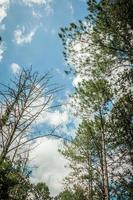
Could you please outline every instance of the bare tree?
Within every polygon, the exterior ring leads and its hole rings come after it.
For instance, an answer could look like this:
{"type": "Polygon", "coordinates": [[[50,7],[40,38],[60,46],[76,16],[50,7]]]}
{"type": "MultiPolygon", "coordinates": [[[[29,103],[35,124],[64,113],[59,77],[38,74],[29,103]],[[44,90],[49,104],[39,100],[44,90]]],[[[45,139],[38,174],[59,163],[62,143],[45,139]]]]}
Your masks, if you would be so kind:
{"type": "MultiPolygon", "coordinates": [[[[55,93],[61,89],[53,84],[50,84],[51,75],[47,73],[40,77],[38,73],[33,73],[31,68],[27,70],[23,69],[13,81],[12,81],[10,86],[8,85],[1,84],[0,99],[0,134],[1,160],[3,160],[10,154],[13,160],[19,150],[23,146],[24,151],[24,145],[36,138],[41,137],[38,135],[31,137],[32,126],[40,117],[45,118],[46,113],[52,106],[53,99],[55,93]]],[[[54,131],[52,129],[52,134],[54,131]]]]}

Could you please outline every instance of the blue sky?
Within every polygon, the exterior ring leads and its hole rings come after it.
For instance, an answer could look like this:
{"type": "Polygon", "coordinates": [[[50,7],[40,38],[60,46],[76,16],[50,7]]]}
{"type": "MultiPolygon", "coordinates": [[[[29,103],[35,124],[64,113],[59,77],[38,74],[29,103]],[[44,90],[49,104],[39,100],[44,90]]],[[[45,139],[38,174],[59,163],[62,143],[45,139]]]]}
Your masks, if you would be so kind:
{"type": "MultiPolygon", "coordinates": [[[[0,71],[1,82],[8,83],[13,77],[13,75],[16,75],[17,70],[22,67],[29,68],[32,64],[33,71],[38,71],[42,76],[45,72],[50,71],[53,77],[52,82],[64,87],[64,89],[56,95],[56,102],[65,102],[67,99],[67,94],[73,92],[74,88],[72,82],[72,78],[64,73],[64,71],[67,67],[64,61],[63,52],[62,54],[63,49],[62,42],[58,35],[61,27],[67,26],[72,22],[76,22],[83,19],[87,14],[87,8],[85,0],[2,0],[2,3],[0,3],[0,22],[1,36],[3,41],[4,49],[3,53],[1,54],[0,71]]],[[[38,124],[38,127],[42,130],[38,130],[43,133],[44,129],[46,129],[53,125],[58,125],[61,117],[63,122],[65,123],[64,117],[67,120],[65,126],[67,126],[67,132],[71,132],[73,128],[73,124],[69,118],[66,109],[60,108],[55,110],[44,123],[38,124]],[[54,123],[47,123],[52,117],[54,123]],[[54,116],[58,119],[55,124],[54,116]]],[[[61,135],[65,134],[65,131],[63,131],[61,134],[61,135]]]]}
{"type": "MultiPolygon", "coordinates": [[[[87,14],[86,0],[0,0],[0,35],[2,38],[3,43],[0,47],[0,82],[8,83],[13,76],[16,75],[18,70],[22,67],[28,68],[32,65],[34,71],[37,71],[42,74],[50,70],[53,76],[53,82],[64,86],[65,89],[59,93],[57,97],[58,101],[63,101],[68,99],[66,94],[74,90],[71,78],[65,75],[64,71],[66,66],[62,52],[63,50],[62,43],[58,35],[60,27],[64,27],[69,25],[69,23],[84,19],[87,14]]],[[[47,183],[50,188],[51,195],[56,195],[63,189],[62,178],[66,176],[69,170],[63,166],[68,162],[59,154],[58,149],[61,144],[61,142],[57,140],[48,138],[44,138],[37,141],[37,145],[41,143],[30,155],[30,166],[38,166],[33,169],[32,180],[34,182],[43,181],[47,183]]],[[[38,125],[43,133],[45,126],[53,127],[61,123],[63,124],[59,131],[62,133],[66,133],[70,135],[74,134],[75,128],[72,126],[77,123],[71,114],[71,110],[69,106],[67,107],[64,106],[57,109],[50,113],[48,113],[46,119],[42,116],[38,121],[38,125]],[[43,119],[43,125],[41,124],[43,119]]]]}
{"type": "MultiPolygon", "coordinates": [[[[3,57],[0,63],[0,72],[2,81],[6,81],[10,77],[12,72],[10,67],[13,62],[23,67],[28,67],[32,65],[34,70],[43,73],[49,70],[54,74],[55,81],[59,83],[65,85],[68,91],[71,86],[71,82],[68,77],[64,75],[64,71],[65,67],[64,60],[62,53],[62,49],[63,49],[60,38],[59,39],[58,34],[60,27],[66,26],[71,22],[81,19],[85,16],[87,11],[85,1],[81,0],[44,0],[11,0],[8,4],[8,9],[6,9],[7,15],[3,20],[2,23],[5,27],[5,30],[1,30],[1,34],[2,38],[5,43],[6,49],[4,53],[3,52],[3,57]],[[34,3],[39,2],[41,3],[34,3]]],[[[8,0],[4,1],[8,3],[8,0]]]]}

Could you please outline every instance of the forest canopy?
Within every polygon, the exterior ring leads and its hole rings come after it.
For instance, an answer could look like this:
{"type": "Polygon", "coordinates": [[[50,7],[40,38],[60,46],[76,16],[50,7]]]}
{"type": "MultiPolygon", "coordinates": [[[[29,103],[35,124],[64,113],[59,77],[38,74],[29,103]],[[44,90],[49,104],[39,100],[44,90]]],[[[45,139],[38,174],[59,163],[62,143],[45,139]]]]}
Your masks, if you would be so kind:
{"type": "Polygon", "coordinates": [[[59,90],[61,93],[61,87],[56,87],[56,84],[51,84],[51,75],[48,73],[41,75],[31,69],[22,69],[12,81],[11,85],[0,83],[0,199],[3,200],[63,200],[111,200],[116,199],[125,200],[129,200],[133,199],[133,11],[133,0],[88,0],[86,5],[87,7],[87,15],[84,19],[77,22],[71,22],[67,27],[61,27],[58,35],[62,42],[64,59],[68,69],[64,69],[66,77],[73,76],[77,80],[74,85],[74,92],[71,92],[69,105],[72,109],[74,117],[79,119],[79,123],[75,133],[75,137],[64,137],[55,133],[56,127],[50,130],[48,134],[40,135],[38,133],[34,134],[33,128],[40,115],[46,117],[46,112],[55,107],[61,106],[61,104],[53,105],[55,95],[59,90]],[[60,154],[63,155],[68,162],[68,167],[70,172],[63,182],[64,190],[54,197],[51,196],[48,185],[44,182],[32,183],[30,178],[33,170],[28,167],[29,155],[32,145],[32,141],[42,137],[48,137],[50,136],[64,140],[63,144],[59,150],[60,154]]]}

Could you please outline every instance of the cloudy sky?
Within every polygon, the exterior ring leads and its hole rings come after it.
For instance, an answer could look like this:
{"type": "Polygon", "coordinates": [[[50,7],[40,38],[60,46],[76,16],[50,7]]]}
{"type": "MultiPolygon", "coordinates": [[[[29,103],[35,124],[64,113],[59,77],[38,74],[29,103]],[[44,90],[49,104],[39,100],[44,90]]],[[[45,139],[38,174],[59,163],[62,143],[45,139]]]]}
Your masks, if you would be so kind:
{"type": "MultiPolygon", "coordinates": [[[[32,65],[34,71],[37,71],[42,74],[50,70],[53,76],[53,81],[64,86],[65,89],[58,94],[57,98],[59,102],[67,101],[68,96],[73,90],[73,85],[76,81],[65,75],[64,71],[66,68],[62,52],[63,48],[60,40],[58,34],[60,28],[68,25],[69,23],[81,20],[87,15],[86,0],[0,0],[0,35],[3,41],[0,47],[0,82],[8,83],[11,78],[18,73],[21,67],[29,68],[32,65]]],[[[40,143],[39,139],[36,144],[40,144],[30,155],[30,164],[34,166],[32,176],[32,181],[36,182],[41,181],[45,181],[50,187],[51,194],[55,195],[62,190],[62,178],[65,177],[69,170],[64,167],[68,162],[58,153],[58,149],[61,144],[61,141],[53,139],[43,138],[40,143]]],[[[45,118],[43,117],[37,122],[42,124],[42,119],[44,119],[44,124],[40,126],[42,133],[45,129],[44,126],[49,126],[53,127],[63,123],[59,131],[63,134],[74,135],[76,121],[71,114],[70,107],[68,106],[64,106],[59,108],[48,114],[45,118]]]]}

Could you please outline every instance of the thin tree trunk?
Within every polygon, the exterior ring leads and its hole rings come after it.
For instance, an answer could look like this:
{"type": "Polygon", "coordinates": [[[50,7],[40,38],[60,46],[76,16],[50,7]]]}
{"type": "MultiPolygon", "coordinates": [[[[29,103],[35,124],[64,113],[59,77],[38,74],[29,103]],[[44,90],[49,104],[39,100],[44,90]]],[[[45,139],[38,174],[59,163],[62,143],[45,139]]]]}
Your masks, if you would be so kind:
{"type": "Polygon", "coordinates": [[[101,109],[99,112],[100,113],[101,127],[102,131],[101,129],[102,136],[101,134],[102,138],[102,160],[103,176],[103,184],[104,196],[104,200],[109,200],[109,189],[108,176],[107,161],[106,155],[106,151],[105,136],[104,123],[101,109]]]}
{"type": "Polygon", "coordinates": [[[108,173],[107,164],[106,155],[105,142],[104,133],[102,133],[102,151],[103,165],[103,172],[104,180],[103,178],[104,183],[103,181],[104,187],[104,194],[105,198],[103,199],[108,200],[109,200],[109,190],[108,177],[108,173]]]}

